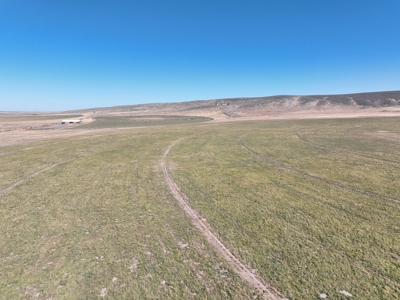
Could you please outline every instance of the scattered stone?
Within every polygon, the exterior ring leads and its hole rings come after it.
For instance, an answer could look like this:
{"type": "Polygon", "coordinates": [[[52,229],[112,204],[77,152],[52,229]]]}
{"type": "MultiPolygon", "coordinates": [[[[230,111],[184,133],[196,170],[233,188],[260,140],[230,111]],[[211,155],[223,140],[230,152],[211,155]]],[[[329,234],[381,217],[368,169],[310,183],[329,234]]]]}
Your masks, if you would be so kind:
{"type": "Polygon", "coordinates": [[[118,278],[114,277],[113,277],[112,281],[113,283],[117,282],[118,278]]]}
{"type": "Polygon", "coordinates": [[[327,298],[327,294],[323,293],[322,293],[318,296],[322,299],[326,299],[327,298]]]}
{"type": "Polygon", "coordinates": [[[105,297],[106,296],[108,291],[107,288],[103,288],[100,293],[100,297],[105,297]]]}
{"type": "Polygon", "coordinates": [[[134,258],[132,259],[132,263],[130,267],[129,268],[131,272],[134,272],[135,268],[136,270],[139,264],[138,260],[134,258]]]}
{"type": "Polygon", "coordinates": [[[340,291],[340,293],[346,296],[350,297],[354,296],[352,294],[344,290],[340,291]]]}
{"type": "Polygon", "coordinates": [[[180,242],[177,244],[179,245],[181,249],[183,249],[189,246],[188,245],[188,244],[180,242]]]}

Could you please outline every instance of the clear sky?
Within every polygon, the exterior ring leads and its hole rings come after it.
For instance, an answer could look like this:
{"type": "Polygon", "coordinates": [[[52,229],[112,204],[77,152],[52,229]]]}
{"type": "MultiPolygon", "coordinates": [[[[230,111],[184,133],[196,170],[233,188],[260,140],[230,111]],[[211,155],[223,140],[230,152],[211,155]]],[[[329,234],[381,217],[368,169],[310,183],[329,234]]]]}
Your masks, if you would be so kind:
{"type": "Polygon", "coordinates": [[[400,89],[400,0],[250,0],[246,1],[226,0],[133,0],[129,1],[83,0],[0,0],[0,111],[51,111],[155,102],[172,102],[233,97],[246,97],[285,94],[301,95],[312,94],[330,94],[400,89]]]}

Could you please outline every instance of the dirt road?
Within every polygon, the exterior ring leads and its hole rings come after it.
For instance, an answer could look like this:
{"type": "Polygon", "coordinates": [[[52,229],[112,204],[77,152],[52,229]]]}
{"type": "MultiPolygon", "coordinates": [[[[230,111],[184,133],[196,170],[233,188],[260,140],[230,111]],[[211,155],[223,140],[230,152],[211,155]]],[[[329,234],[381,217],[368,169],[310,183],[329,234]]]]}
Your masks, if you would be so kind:
{"type": "Polygon", "coordinates": [[[177,185],[172,178],[168,170],[166,159],[171,149],[183,139],[180,139],[171,144],[164,153],[162,161],[162,168],[165,179],[175,198],[182,209],[192,221],[195,226],[199,229],[216,251],[220,253],[222,257],[226,260],[237,274],[252,287],[255,288],[264,299],[277,300],[281,300],[283,299],[274,294],[269,287],[265,284],[247,267],[232,254],[229,250],[216,236],[202,220],[198,213],[189,206],[186,195],[182,193],[177,185]]]}

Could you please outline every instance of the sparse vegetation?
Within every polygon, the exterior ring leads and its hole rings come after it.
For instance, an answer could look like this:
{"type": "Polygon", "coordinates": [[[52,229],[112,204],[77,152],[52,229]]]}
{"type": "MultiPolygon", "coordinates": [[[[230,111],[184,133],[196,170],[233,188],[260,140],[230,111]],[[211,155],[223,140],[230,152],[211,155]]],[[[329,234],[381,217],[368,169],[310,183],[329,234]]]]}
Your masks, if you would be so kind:
{"type": "Polygon", "coordinates": [[[191,204],[215,229],[231,250],[289,299],[315,299],[319,293],[325,293],[336,299],[341,299],[340,290],[346,290],[359,299],[396,299],[400,292],[398,283],[400,279],[399,264],[400,245],[397,241],[400,227],[398,221],[400,197],[399,175],[400,148],[398,142],[390,141],[379,135],[378,131],[389,131],[400,139],[398,118],[386,119],[265,122],[220,126],[211,132],[184,140],[171,151],[170,161],[179,166],[173,171],[175,180],[190,200],[191,204]],[[301,132],[311,140],[328,145],[333,148],[320,147],[297,138],[295,132],[301,132]],[[346,187],[358,188],[353,190],[346,187]]]}
{"type": "Polygon", "coordinates": [[[136,127],[161,126],[183,124],[187,124],[203,122],[208,121],[213,119],[205,117],[189,116],[184,116],[152,115],[148,116],[102,116],[96,117],[96,121],[92,123],[85,125],[77,127],[86,129],[91,128],[104,128],[127,127],[136,127]]]}
{"type": "Polygon", "coordinates": [[[72,141],[68,146],[62,143],[11,154],[0,156],[2,166],[6,166],[7,173],[1,178],[2,188],[56,162],[67,162],[29,179],[23,184],[0,196],[0,227],[3,237],[0,241],[0,273],[1,299],[47,299],[92,299],[106,293],[109,298],[139,299],[150,298],[184,299],[205,298],[214,299],[229,298],[244,299],[253,293],[237,276],[230,271],[225,262],[212,251],[205,240],[181,211],[169,192],[160,171],[160,155],[180,131],[157,130],[153,131],[143,129],[139,131],[127,131],[95,137],[89,140],[72,141]]]}
{"type": "Polygon", "coordinates": [[[36,121],[49,120],[75,118],[79,118],[83,115],[76,115],[78,114],[72,115],[51,115],[40,114],[36,115],[32,114],[30,115],[14,114],[16,115],[8,114],[0,115],[0,122],[11,122],[32,121],[36,121]]]}
{"type": "MultiPolygon", "coordinates": [[[[400,126],[397,118],[372,119],[277,121],[222,124],[197,124],[122,130],[76,138],[34,142],[26,151],[26,144],[0,148],[0,192],[25,178],[23,183],[0,195],[0,227],[3,237],[0,241],[0,299],[90,299],[102,297],[113,299],[248,299],[255,295],[214,251],[180,209],[165,183],[160,165],[163,153],[174,141],[183,138],[171,151],[167,158],[170,171],[181,189],[188,197],[190,204],[210,225],[213,230],[231,251],[283,296],[290,299],[317,299],[322,293],[333,299],[348,299],[347,292],[357,299],[397,299],[400,292],[399,202],[400,198],[400,126]],[[31,177],[34,173],[61,162],[57,166],[31,177]]],[[[111,119],[94,122],[102,126],[119,127],[125,122],[137,124],[155,121],[111,119]]]]}

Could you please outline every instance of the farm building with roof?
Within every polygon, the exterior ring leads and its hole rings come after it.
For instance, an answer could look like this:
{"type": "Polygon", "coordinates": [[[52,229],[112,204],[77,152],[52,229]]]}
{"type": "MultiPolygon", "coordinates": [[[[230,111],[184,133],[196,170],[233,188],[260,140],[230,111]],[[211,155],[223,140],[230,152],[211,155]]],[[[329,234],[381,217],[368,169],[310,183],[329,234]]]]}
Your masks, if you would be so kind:
{"type": "Polygon", "coordinates": [[[61,124],[80,124],[81,122],[81,120],[77,119],[72,119],[68,120],[63,120],[62,119],[61,124]]]}

